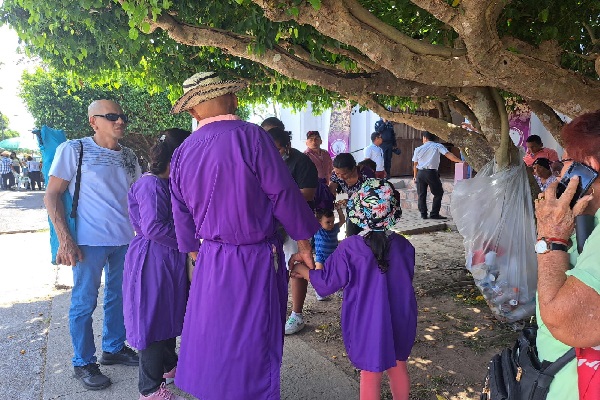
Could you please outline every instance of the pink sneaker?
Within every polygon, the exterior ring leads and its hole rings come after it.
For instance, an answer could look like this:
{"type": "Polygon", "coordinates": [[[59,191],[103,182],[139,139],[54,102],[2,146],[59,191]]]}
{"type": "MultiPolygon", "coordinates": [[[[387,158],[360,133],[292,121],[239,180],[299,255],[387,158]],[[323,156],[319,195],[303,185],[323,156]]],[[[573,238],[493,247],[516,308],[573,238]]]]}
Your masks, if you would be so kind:
{"type": "Polygon", "coordinates": [[[165,379],[166,385],[171,384],[174,382],[174,378],[176,373],[176,368],[175,366],[172,370],[163,374],[163,379],[165,379]]]}
{"type": "Polygon", "coordinates": [[[185,398],[177,395],[173,393],[166,388],[164,383],[162,383],[159,389],[155,392],[147,396],[140,394],[139,400],[186,400],[185,398]]]}

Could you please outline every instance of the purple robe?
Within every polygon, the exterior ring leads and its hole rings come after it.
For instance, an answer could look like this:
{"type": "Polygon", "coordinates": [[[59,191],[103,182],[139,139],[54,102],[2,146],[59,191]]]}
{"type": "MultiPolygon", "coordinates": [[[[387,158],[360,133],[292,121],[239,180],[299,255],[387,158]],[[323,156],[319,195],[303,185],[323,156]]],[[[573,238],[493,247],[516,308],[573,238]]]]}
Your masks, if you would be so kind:
{"type": "Polygon", "coordinates": [[[203,400],[221,400],[280,399],[280,377],[287,298],[287,277],[281,241],[276,232],[276,222],[280,221],[290,236],[296,240],[308,239],[318,230],[319,225],[269,135],[258,126],[241,121],[219,121],[209,123],[199,128],[176,150],[171,163],[171,182],[173,209],[179,249],[186,252],[199,251],[190,291],[181,342],[180,355],[175,382],[181,389],[203,400]]]}
{"type": "Polygon", "coordinates": [[[408,240],[398,234],[392,234],[388,258],[390,263],[388,271],[383,275],[379,269],[374,255],[362,236],[351,236],[342,241],[334,253],[327,259],[323,270],[310,270],[310,282],[320,296],[328,296],[340,289],[344,288],[341,318],[342,333],[348,357],[356,368],[372,372],[382,372],[396,365],[396,360],[405,361],[409,356],[415,339],[417,318],[417,303],[412,283],[415,261],[415,250],[408,240]]]}
{"type": "Polygon", "coordinates": [[[168,184],[168,180],[147,174],[135,182],[128,193],[129,217],[136,233],[126,253],[123,280],[123,302],[126,336],[130,345],[139,350],[145,349],[151,343],[179,336],[182,330],[189,284],[186,267],[186,254],[178,251],[168,184]]]}

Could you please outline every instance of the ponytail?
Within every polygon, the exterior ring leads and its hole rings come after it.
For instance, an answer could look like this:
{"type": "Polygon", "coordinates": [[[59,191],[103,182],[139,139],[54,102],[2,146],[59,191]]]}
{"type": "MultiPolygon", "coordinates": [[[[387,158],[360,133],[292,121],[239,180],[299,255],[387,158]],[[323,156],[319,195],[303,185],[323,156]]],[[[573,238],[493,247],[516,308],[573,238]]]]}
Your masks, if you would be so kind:
{"type": "Polygon", "coordinates": [[[369,246],[375,257],[378,264],[378,266],[382,273],[386,273],[389,267],[388,256],[389,249],[390,245],[390,241],[388,236],[385,231],[371,231],[364,235],[365,243],[369,246]]]}

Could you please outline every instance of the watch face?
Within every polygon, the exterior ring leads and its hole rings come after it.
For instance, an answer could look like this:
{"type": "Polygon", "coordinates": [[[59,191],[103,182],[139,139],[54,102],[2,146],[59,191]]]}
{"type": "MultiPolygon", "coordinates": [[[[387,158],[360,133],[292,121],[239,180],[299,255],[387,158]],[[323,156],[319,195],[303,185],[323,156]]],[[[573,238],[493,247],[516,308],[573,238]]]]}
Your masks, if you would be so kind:
{"type": "Polygon", "coordinates": [[[535,245],[535,249],[536,253],[541,254],[546,253],[548,250],[548,245],[546,241],[544,240],[538,240],[535,245]]]}

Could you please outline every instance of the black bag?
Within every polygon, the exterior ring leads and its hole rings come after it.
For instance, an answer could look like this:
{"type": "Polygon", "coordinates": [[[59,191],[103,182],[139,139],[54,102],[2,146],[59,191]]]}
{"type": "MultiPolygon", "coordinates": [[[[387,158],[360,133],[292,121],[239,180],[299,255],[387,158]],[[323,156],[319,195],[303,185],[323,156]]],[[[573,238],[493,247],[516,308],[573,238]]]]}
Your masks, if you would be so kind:
{"type": "Polygon", "coordinates": [[[536,342],[537,326],[528,325],[522,331],[513,347],[504,349],[501,353],[494,356],[488,365],[488,371],[480,399],[485,400],[545,400],[551,383],[557,373],[567,364],[575,358],[575,349],[572,348],[554,362],[540,362],[537,353],[536,342]]]}

